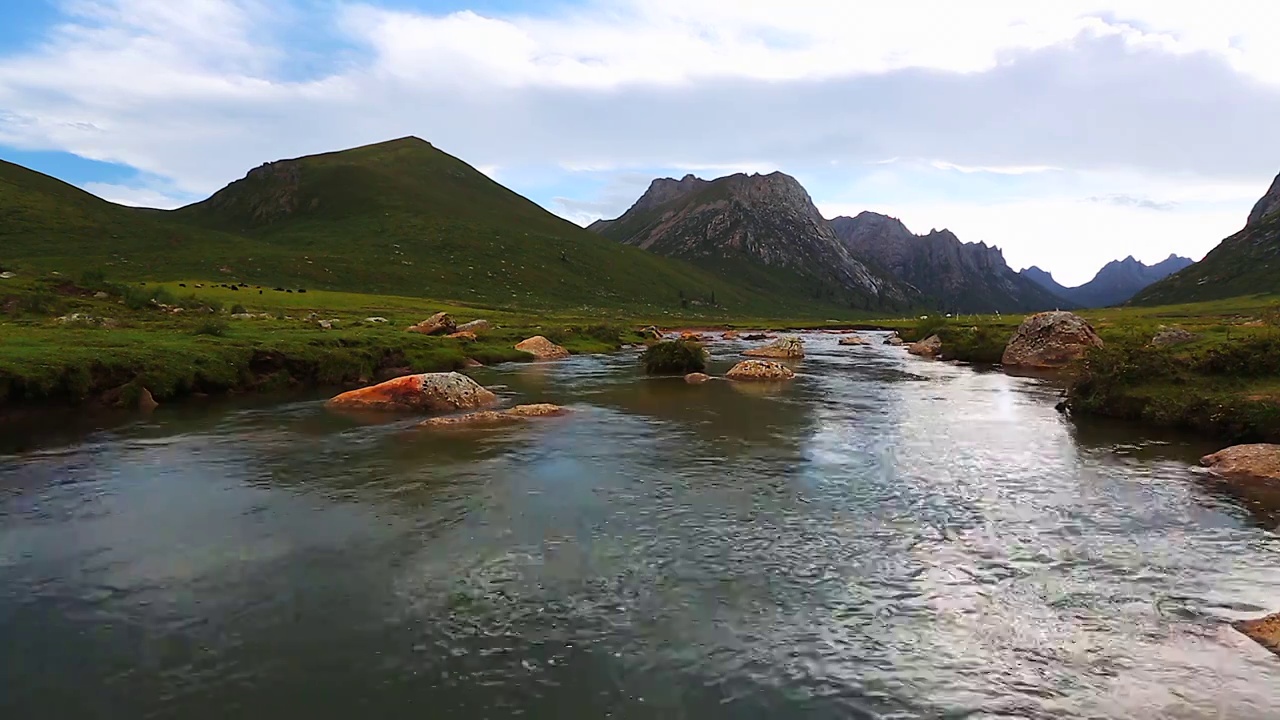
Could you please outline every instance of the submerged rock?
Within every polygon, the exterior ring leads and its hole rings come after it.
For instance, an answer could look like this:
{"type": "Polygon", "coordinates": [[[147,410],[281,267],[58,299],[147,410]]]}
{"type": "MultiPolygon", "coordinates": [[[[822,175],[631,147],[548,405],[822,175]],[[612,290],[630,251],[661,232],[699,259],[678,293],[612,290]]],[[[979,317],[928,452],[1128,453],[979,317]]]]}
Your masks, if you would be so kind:
{"type": "Polygon", "coordinates": [[[726,375],[726,379],[741,381],[776,381],[793,379],[795,375],[791,369],[776,362],[756,360],[750,360],[737,363],[726,375]]]}
{"type": "Polygon", "coordinates": [[[1234,622],[1233,627],[1243,634],[1252,639],[1275,654],[1280,655],[1280,613],[1253,620],[1234,622]]]}
{"type": "Polygon", "coordinates": [[[911,343],[908,347],[908,352],[913,355],[929,358],[935,357],[940,353],[942,346],[942,339],[936,334],[916,343],[911,343]]]}
{"type": "Polygon", "coordinates": [[[701,384],[713,379],[709,375],[699,372],[691,373],[684,376],[685,382],[691,384],[701,384]]]}
{"type": "Polygon", "coordinates": [[[741,335],[737,331],[729,330],[723,332],[721,336],[721,340],[735,340],[740,339],[741,335]]]}
{"type": "Polygon", "coordinates": [[[451,333],[456,330],[456,324],[450,316],[444,312],[440,312],[421,322],[408,328],[406,331],[428,335],[442,335],[451,333]]]}
{"type": "Polygon", "coordinates": [[[513,347],[518,350],[531,354],[538,360],[555,360],[569,357],[570,353],[564,348],[553,343],[543,336],[535,336],[522,341],[513,347]]]}
{"type": "Polygon", "coordinates": [[[804,357],[803,341],[799,338],[792,337],[780,339],[763,347],[746,350],[743,354],[747,356],[780,359],[798,359],[804,357]]]}
{"type": "Polygon", "coordinates": [[[850,335],[839,338],[838,344],[844,346],[849,346],[864,345],[868,344],[866,340],[856,335],[850,335]]]}
{"type": "Polygon", "coordinates": [[[895,334],[889,336],[884,340],[883,344],[893,346],[901,346],[905,344],[902,338],[895,334]]]}
{"type": "Polygon", "coordinates": [[[457,326],[456,332],[469,332],[475,334],[486,332],[492,329],[491,323],[487,320],[481,319],[477,319],[457,326]]]}
{"type": "Polygon", "coordinates": [[[535,418],[553,417],[567,414],[568,410],[556,404],[539,404],[521,405],[505,410],[482,410],[459,415],[454,415],[430,418],[420,423],[420,427],[433,427],[437,428],[450,427],[459,428],[503,425],[535,418]]]}
{"type": "Polygon", "coordinates": [[[691,331],[685,331],[680,334],[680,339],[686,341],[699,342],[703,342],[705,338],[699,333],[691,331]]]}
{"type": "Polygon", "coordinates": [[[1006,347],[1002,359],[1002,364],[1008,367],[1018,367],[1048,369],[1063,368],[1083,358],[1089,349],[1103,346],[1103,342],[1085,320],[1074,313],[1062,311],[1051,311],[1032,315],[1023,321],[1006,347]]]}
{"type": "Polygon", "coordinates": [[[339,409],[443,412],[490,407],[498,402],[497,396],[468,377],[455,372],[443,373],[431,373],[403,376],[372,386],[340,394],[328,401],[327,407],[339,409]]]}

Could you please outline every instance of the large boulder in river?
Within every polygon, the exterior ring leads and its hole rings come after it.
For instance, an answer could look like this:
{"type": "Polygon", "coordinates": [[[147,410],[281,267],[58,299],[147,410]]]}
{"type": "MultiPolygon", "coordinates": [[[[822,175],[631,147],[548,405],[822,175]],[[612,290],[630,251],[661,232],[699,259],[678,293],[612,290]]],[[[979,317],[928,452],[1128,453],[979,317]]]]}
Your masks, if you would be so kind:
{"type": "Polygon", "coordinates": [[[929,358],[935,357],[940,353],[942,346],[942,340],[936,333],[921,341],[908,345],[908,353],[919,356],[929,358]]]}
{"type": "Polygon", "coordinates": [[[1228,491],[1251,502],[1266,512],[1280,511],[1280,444],[1249,444],[1230,447],[1201,459],[1201,464],[1207,467],[1211,478],[1217,481],[1228,491]]]}
{"type": "Polygon", "coordinates": [[[901,346],[905,344],[901,337],[896,334],[892,334],[886,338],[883,342],[883,344],[893,346],[901,346]]]}
{"type": "Polygon", "coordinates": [[[498,402],[497,396],[468,377],[457,372],[444,373],[431,373],[403,376],[372,386],[340,394],[328,401],[327,406],[334,409],[414,411],[439,413],[490,407],[498,402]]]}
{"type": "Polygon", "coordinates": [[[752,357],[760,357],[776,359],[799,359],[804,357],[803,341],[799,338],[789,337],[780,339],[763,347],[746,350],[742,354],[752,357]]]}
{"type": "Polygon", "coordinates": [[[1263,618],[1236,622],[1233,626],[1238,630],[1275,654],[1280,655],[1280,612],[1263,618]]]}
{"type": "Polygon", "coordinates": [[[430,418],[420,423],[420,427],[447,428],[469,428],[497,426],[520,422],[528,419],[561,416],[567,414],[568,410],[556,405],[543,403],[541,404],[521,405],[505,410],[483,410],[462,414],[430,418]]]}
{"type": "Polygon", "coordinates": [[[543,336],[534,336],[514,345],[515,349],[531,354],[538,360],[555,360],[569,357],[570,353],[564,348],[553,343],[543,336]]]}
{"type": "Polygon", "coordinates": [[[408,328],[406,331],[428,335],[446,335],[456,331],[456,324],[452,318],[445,312],[440,312],[421,322],[408,328]]]}
{"type": "Polygon", "coordinates": [[[1201,464],[1207,467],[1212,476],[1235,485],[1245,485],[1268,486],[1280,491],[1280,445],[1272,444],[1248,444],[1230,447],[1216,453],[1204,456],[1201,460],[1201,464]]]}
{"type": "Polygon", "coordinates": [[[794,379],[795,375],[790,368],[775,362],[756,360],[748,360],[739,363],[729,370],[725,377],[730,380],[745,381],[777,381],[794,379]]]}
{"type": "Polygon", "coordinates": [[[1073,313],[1064,311],[1052,311],[1035,314],[1025,319],[1007,345],[1002,358],[1002,364],[1007,367],[1020,367],[1046,369],[1063,368],[1083,358],[1090,349],[1103,346],[1103,342],[1086,320],[1073,313]]]}

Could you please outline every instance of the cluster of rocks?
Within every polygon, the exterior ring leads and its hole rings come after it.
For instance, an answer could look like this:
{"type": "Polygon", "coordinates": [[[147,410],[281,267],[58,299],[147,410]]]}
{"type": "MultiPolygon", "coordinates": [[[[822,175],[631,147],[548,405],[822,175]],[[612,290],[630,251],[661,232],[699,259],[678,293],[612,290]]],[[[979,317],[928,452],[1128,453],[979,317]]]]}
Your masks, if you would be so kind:
{"type": "MultiPolygon", "coordinates": [[[[1231,492],[1269,507],[1274,507],[1280,503],[1280,444],[1251,444],[1231,447],[1202,458],[1201,464],[1207,467],[1210,478],[1226,487],[1231,492]]],[[[1234,628],[1280,656],[1280,612],[1266,617],[1234,623],[1234,628]]]]}
{"type": "Polygon", "coordinates": [[[568,410],[552,404],[519,405],[505,410],[490,409],[499,404],[498,396],[467,376],[455,372],[415,374],[394,378],[378,384],[340,394],[325,403],[328,408],[339,411],[406,412],[421,412],[436,415],[423,421],[419,426],[434,428],[461,428],[498,426],[538,418],[554,417],[566,414],[568,410]]]}
{"type": "Polygon", "coordinates": [[[61,325],[65,325],[87,327],[96,327],[108,329],[116,328],[120,325],[115,319],[107,317],[101,317],[80,313],[73,313],[58,317],[53,321],[61,325]]]}

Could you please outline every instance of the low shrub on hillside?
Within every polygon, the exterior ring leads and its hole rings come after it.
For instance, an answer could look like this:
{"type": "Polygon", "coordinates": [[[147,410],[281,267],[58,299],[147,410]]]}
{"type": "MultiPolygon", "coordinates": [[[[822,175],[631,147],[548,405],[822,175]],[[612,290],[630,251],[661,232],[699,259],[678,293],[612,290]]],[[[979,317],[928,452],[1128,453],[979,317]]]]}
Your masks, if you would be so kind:
{"type": "Polygon", "coordinates": [[[675,340],[656,343],[645,351],[641,359],[647,374],[654,375],[680,375],[704,371],[706,366],[706,352],[700,344],[692,341],[675,340]]]}
{"type": "Polygon", "coordinates": [[[218,318],[207,318],[199,323],[194,330],[193,334],[199,336],[210,336],[221,337],[227,334],[229,327],[225,320],[218,318]]]}

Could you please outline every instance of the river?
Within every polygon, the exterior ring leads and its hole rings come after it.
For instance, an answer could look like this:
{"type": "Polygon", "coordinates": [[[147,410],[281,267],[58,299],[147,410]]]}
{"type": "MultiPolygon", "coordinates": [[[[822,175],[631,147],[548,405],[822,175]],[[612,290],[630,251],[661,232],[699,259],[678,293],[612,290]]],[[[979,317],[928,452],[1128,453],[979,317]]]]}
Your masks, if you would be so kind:
{"type": "MultiPolygon", "coordinates": [[[[246,399],[160,408],[151,416],[107,423],[82,416],[8,431],[0,446],[0,718],[698,718],[1280,718],[1280,660],[1228,628],[1229,621],[1280,610],[1280,546],[1272,520],[1208,486],[1193,464],[1211,446],[1126,425],[1074,423],[1053,410],[1059,391],[1047,382],[912,358],[888,346],[838,347],[834,335],[810,335],[798,378],[785,388],[644,378],[632,353],[482,369],[475,377],[510,400],[566,404],[573,414],[501,429],[461,433],[418,430],[409,418],[368,425],[324,411],[320,398],[246,399]]],[[[716,345],[713,373],[727,370],[741,346],[716,345]]]]}

